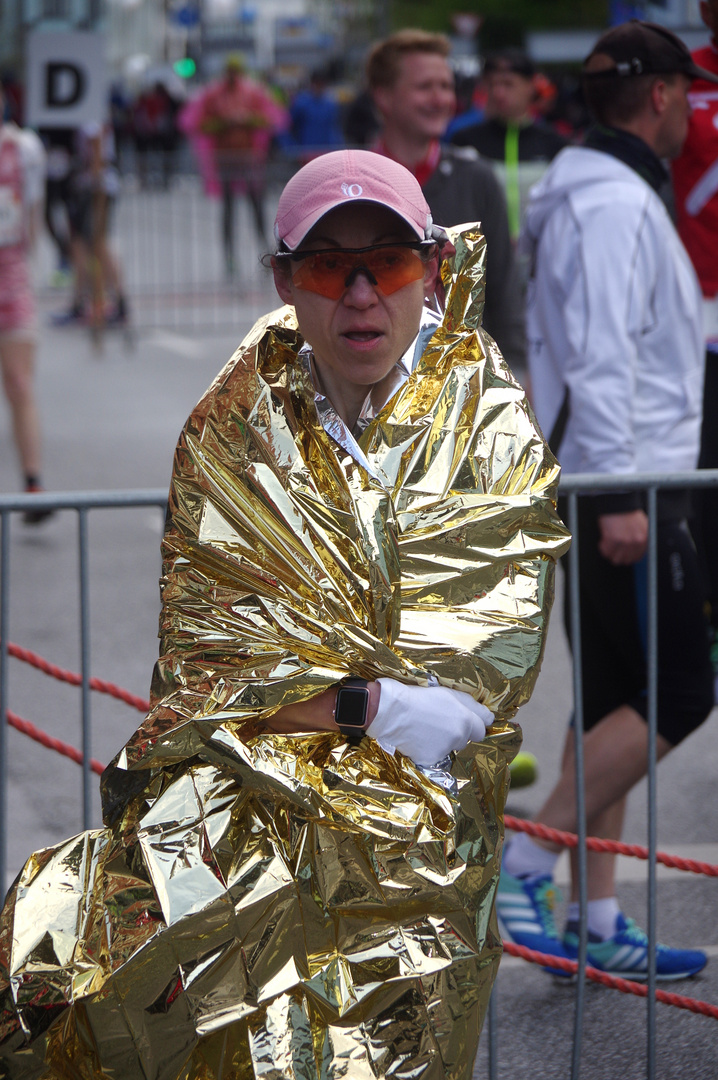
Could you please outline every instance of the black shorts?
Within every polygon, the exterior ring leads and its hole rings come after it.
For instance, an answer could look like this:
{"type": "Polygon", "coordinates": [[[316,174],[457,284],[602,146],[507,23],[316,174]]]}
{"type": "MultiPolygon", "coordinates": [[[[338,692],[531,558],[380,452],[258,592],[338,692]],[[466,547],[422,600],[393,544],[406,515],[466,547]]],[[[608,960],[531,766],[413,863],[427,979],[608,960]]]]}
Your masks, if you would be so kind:
{"type": "Polygon", "coordinates": [[[115,200],[113,196],[104,195],[99,199],[95,199],[91,190],[82,189],[74,190],[67,204],[68,217],[72,235],[80,238],[89,246],[94,242],[96,228],[100,237],[104,238],[110,226],[111,216],[115,200]]]}
{"type": "MultiPolygon", "coordinates": [[[[599,526],[592,498],[579,498],[580,557],[579,561],[584,730],[588,730],[621,705],[628,705],[647,718],[647,558],[631,566],[615,566],[598,553],[599,526]]],[[[704,591],[695,548],[686,520],[660,520],[657,527],[658,661],[658,732],[675,746],[706,719],[714,702],[713,675],[709,652],[709,638],[704,607],[704,591]]],[[[567,586],[564,609],[566,627],[570,642],[569,590],[567,586]]]]}

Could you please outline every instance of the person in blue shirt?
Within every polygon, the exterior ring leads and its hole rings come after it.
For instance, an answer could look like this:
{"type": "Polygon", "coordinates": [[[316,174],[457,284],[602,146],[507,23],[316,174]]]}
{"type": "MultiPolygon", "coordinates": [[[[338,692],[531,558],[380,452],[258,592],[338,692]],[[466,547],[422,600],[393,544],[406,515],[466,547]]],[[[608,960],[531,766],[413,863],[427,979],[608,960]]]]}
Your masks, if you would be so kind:
{"type": "Polygon", "coordinates": [[[291,132],[288,143],[302,149],[301,158],[306,161],[317,152],[340,148],[345,145],[340,120],[340,108],[338,102],[327,89],[327,80],[323,71],[314,71],[310,78],[309,86],[297,93],[290,108],[291,122],[291,132]]]}

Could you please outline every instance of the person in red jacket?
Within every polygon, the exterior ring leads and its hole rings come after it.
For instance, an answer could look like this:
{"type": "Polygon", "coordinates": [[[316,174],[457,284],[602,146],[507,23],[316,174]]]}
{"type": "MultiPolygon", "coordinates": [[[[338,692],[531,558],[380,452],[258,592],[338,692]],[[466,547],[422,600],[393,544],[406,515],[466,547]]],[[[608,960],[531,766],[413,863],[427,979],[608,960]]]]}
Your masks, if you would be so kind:
{"type": "MultiPolygon", "coordinates": [[[[689,94],[692,110],[688,135],[681,154],[672,164],[678,230],[697,272],[704,299],[706,354],[703,415],[699,468],[718,468],[718,321],[718,86],[705,80],[695,80],[689,94]]],[[[714,488],[696,493],[697,521],[696,537],[705,569],[707,591],[711,607],[711,623],[713,630],[712,656],[714,668],[718,676],[718,494],[714,488]]],[[[718,75],[718,0],[701,0],[700,10],[703,21],[712,33],[711,43],[693,53],[694,63],[718,75]]]]}

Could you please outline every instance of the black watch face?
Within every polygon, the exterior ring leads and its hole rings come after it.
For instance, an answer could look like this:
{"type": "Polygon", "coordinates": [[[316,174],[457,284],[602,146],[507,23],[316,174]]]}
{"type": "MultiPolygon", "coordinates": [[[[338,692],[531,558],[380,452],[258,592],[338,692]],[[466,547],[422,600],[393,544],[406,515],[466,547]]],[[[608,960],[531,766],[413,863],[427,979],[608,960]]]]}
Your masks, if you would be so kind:
{"type": "Polygon", "coordinates": [[[365,723],[369,696],[366,688],[357,688],[344,686],[338,691],[335,718],[338,726],[363,727],[365,723]]]}

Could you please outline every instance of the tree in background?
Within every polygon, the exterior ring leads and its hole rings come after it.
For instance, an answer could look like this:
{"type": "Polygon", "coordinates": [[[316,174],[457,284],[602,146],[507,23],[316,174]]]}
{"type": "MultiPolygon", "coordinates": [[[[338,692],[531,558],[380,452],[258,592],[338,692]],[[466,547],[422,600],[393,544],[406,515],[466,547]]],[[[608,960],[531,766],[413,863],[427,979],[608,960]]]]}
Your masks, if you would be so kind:
{"type": "Polygon", "coordinates": [[[488,51],[512,45],[523,45],[526,30],[602,28],[609,24],[609,0],[512,0],[509,6],[505,0],[446,0],[440,6],[432,0],[377,0],[377,13],[394,28],[405,26],[416,26],[427,30],[448,32],[451,28],[451,18],[454,13],[474,13],[484,16],[480,36],[482,51],[488,51]]]}

